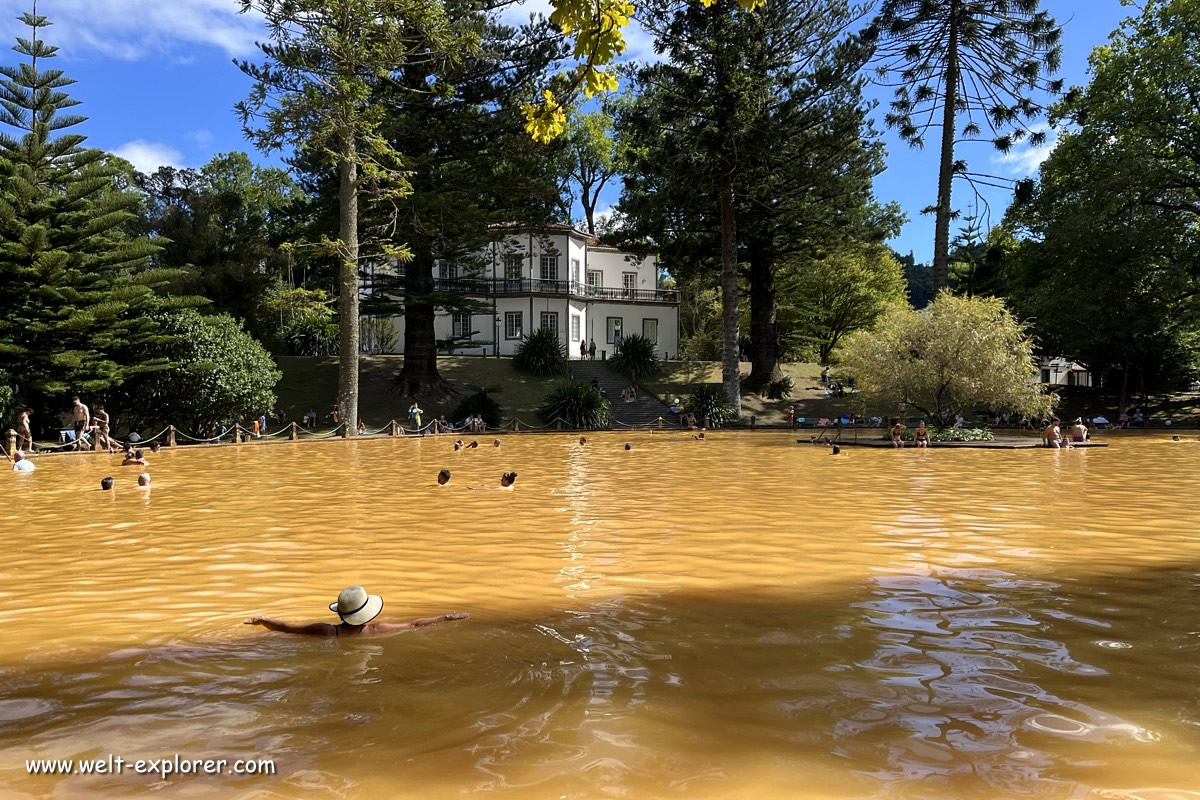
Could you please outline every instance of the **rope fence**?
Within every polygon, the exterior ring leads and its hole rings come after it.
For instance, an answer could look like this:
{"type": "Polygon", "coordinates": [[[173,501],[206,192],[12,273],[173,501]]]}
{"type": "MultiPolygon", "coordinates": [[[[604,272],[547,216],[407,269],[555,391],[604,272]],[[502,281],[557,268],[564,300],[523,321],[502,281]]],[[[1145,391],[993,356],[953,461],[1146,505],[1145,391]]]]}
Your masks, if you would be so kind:
{"type": "MultiPolygon", "coordinates": [[[[675,424],[660,416],[650,422],[632,423],[610,418],[605,428],[580,428],[561,417],[543,425],[534,425],[515,417],[504,419],[499,427],[476,427],[469,423],[450,424],[441,432],[439,420],[432,420],[418,427],[407,428],[394,419],[376,431],[366,431],[351,437],[344,421],[329,431],[319,432],[300,426],[294,421],[272,432],[250,430],[237,423],[212,437],[196,437],[170,424],[155,435],[124,443],[104,433],[96,425],[84,433],[84,447],[77,441],[37,448],[39,454],[74,452],[111,452],[114,448],[141,447],[161,440],[164,446],[172,448],[182,445],[221,444],[241,445],[264,440],[284,441],[323,440],[358,438],[368,439],[421,437],[467,433],[482,433],[594,432],[598,430],[647,431],[690,430],[687,426],[675,424]],[[100,446],[103,439],[109,446],[100,446]]],[[[855,439],[859,425],[824,419],[808,428],[820,440],[838,441],[846,431],[853,430],[855,439]]],[[[727,427],[754,430],[793,430],[806,427],[803,420],[795,420],[783,425],[758,425],[756,416],[750,416],[747,424],[727,427]]],[[[11,429],[6,432],[6,443],[9,451],[17,449],[18,432],[11,429]]],[[[706,415],[700,428],[708,430],[714,428],[706,415]]]]}

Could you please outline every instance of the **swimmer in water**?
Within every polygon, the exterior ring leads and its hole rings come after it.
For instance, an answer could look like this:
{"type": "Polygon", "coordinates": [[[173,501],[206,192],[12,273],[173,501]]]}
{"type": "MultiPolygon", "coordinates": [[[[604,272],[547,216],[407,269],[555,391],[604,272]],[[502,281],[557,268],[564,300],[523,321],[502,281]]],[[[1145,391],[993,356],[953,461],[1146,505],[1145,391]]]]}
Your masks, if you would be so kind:
{"type": "Polygon", "coordinates": [[[460,451],[463,447],[463,443],[460,439],[454,443],[454,451],[460,451]]]}
{"type": "Polygon", "coordinates": [[[261,626],[271,631],[294,634],[329,637],[372,635],[385,634],[427,626],[443,622],[468,618],[468,614],[464,612],[455,612],[417,619],[407,623],[381,623],[367,624],[379,615],[383,607],[383,600],[380,596],[369,595],[362,586],[352,586],[343,590],[335,603],[330,604],[329,609],[339,615],[340,624],[317,622],[306,624],[293,624],[265,617],[253,617],[245,620],[244,624],[261,626]]]}
{"type": "Polygon", "coordinates": [[[840,454],[841,450],[839,445],[833,445],[831,455],[836,455],[840,454]]]}
{"type": "Polygon", "coordinates": [[[121,466],[138,465],[146,467],[147,463],[144,457],[144,451],[139,449],[131,453],[127,451],[123,460],[121,466]]]}
{"type": "Polygon", "coordinates": [[[586,437],[582,436],[579,439],[579,443],[581,446],[586,445],[587,442],[586,437]]]}
{"type": "Polygon", "coordinates": [[[114,485],[114,480],[111,476],[109,477],[104,477],[101,482],[101,489],[104,491],[109,491],[113,489],[114,485]]]}
{"type": "Polygon", "coordinates": [[[441,469],[437,477],[437,484],[440,486],[445,486],[450,482],[451,474],[448,469],[441,469]]]}
{"type": "Polygon", "coordinates": [[[495,439],[493,442],[493,447],[498,448],[502,445],[499,439],[495,439]]]}
{"type": "Polygon", "coordinates": [[[138,475],[138,487],[149,488],[151,483],[151,477],[149,473],[144,472],[138,475]]]}
{"type": "Polygon", "coordinates": [[[703,441],[706,439],[705,434],[704,432],[699,432],[701,433],[696,434],[694,438],[697,440],[703,441]]]}
{"type": "Polygon", "coordinates": [[[474,439],[470,444],[466,445],[466,449],[471,449],[478,448],[478,442],[474,439]]]}
{"type": "Polygon", "coordinates": [[[626,442],[624,446],[624,450],[628,451],[632,450],[632,444],[628,442],[626,442]]]}

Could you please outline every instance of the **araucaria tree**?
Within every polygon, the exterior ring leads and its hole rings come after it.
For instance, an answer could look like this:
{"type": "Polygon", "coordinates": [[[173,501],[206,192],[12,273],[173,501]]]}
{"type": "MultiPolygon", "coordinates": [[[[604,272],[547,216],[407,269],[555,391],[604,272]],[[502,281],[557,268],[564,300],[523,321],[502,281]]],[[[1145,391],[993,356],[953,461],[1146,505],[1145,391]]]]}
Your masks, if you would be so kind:
{"type": "MultiPolygon", "coordinates": [[[[433,67],[472,43],[469,36],[456,36],[448,24],[442,3],[417,0],[240,0],[243,11],[255,10],[264,16],[270,42],[260,45],[266,60],[263,64],[240,62],[239,67],[256,82],[247,100],[237,105],[248,135],[264,153],[290,147],[301,155],[318,153],[338,173],[339,239],[326,243],[335,251],[339,266],[339,357],[338,406],[350,436],[357,432],[360,262],[359,200],[364,191],[376,203],[394,202],[410,191],[402,157],[378,131],[387,110],[371,101],[373,88],[416,62],[433,67]]],[[[389,261],[408,256],[402,248],[381,240],[371,256],[389,261]]]]}
{"type": "Polygon", "coordinates": [[[839,368],[845,374],[854,376],[867,397],[884,407],[895,408],[902,403],[930,417],[936,426],[946,426],[955,413],[993,405],[1027,419],[1038,419],[1049,413],[1058,399],[1038,385],[1031,338],[998,298],[961,298],[943,292],[922,311],[896,307],[881,318],[872,330],[856,332],[847,338],[839,352],[839,368]]]}
{"type": "Polygon", "coordinates": [[[44,408],[50,399],[70,391],[103,392],[137,373],[167,368],[171,362],[148,355],[144,345],[163,338],[149,312],[202,303],[194,298],[163,299],[155,292],[182,275],[177,271],[147,269],[147,257],[157,249],[134,229],[139,197],[119,187],[120,165],[99,150],[82,147],[86,136],[65,131],[85,121],[82,116],[58,113],[79,104],[62,90],[74,82],[60,70],[43,68],[58,50],[41,40],[41,33],[50,23],[35,11],[20,18],[31,30],[30,38],[19,38],[15,51],[29,59],[18,67],[0,65],[0,128],[16,130],[16,135],[0,129],[0,317],[0,374],[8,373],[22,402],[44,408]]]}
{"type": "Polygon", "coordinates": [[[1046,77],[1059,69],[1061,28],[1047,12],[1039,10],[1040,0],[883,0],[872,31],[879,39],[876,53],[878,82],[896,89],[886,121],[912,147],[923,148],[927,131],[940,127],[941,140],[937,203],[930,209],[936,214],[933,271],[935,291],[949,288],[948,260],[950,223],[954,213],[951,203],[952,181],[956,177],[987,183],[991,177],[968,172],[964,161],[954,159],[957,141],[979,139],[986,129],[997,149],[1004,151],[1027,137],[1033,147],[1043,144],[1046,132],[1030,127],[1044,108],[1032,98],[1037,91],[1061,92],[1062,82],[1046,77]],[[957,123],[961,116],[967,121],[959,131],[957,123]]]}

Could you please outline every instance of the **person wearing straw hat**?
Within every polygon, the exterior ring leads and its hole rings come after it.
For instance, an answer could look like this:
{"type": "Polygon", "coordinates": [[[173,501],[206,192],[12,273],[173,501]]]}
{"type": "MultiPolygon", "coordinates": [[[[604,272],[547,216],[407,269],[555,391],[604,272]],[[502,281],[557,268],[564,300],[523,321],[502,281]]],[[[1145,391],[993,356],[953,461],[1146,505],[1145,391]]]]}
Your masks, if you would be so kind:
{"type": "Polygon", "coordinates": [[[330,604],[329,609],[339,616],[341,623],[336,625],[323,622],[304,624],[293,624],[265,617],[253,617],[243,622],[248,625],[260,625],[271,631],[303,635],[333,637],[386,634],[415,628],[424,627],[442,622],[463,619],[469,616],[466,612],[455,612],[417,619],[406,623],[369,623],[381,613],[384,603],[381,596],[368,594],[362,586],[352,586],[343,590],[335,603],[330,604]]]}

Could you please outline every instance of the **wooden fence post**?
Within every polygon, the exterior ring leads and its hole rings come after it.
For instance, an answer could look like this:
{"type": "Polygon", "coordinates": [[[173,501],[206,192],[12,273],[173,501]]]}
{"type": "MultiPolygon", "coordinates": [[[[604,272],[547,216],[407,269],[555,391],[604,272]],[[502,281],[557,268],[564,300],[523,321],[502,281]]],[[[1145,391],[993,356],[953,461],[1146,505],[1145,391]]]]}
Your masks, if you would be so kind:
{"type": "Polygon", "coordinates": [[[706,414],[703,419],[703,425],[706,430],[710,428],[710,418],[708,414],[706,414]]]}
{"type": "Polygon", "coordinates": [[[664,426],[664,420],[662,416],[657,417],[658,428],[661,430],[664,426]]]}
{"type": "Polygon", "coordinates": [[[299,438],[297,425],[295,421],[290,422],[289,437],[289,441],[298,441],[299,438]]]}
{"type": "Polygon", "coordinates": [[[389,437],[398,437],[398,423],[394,419],[389,422],[389,437]]]}
{"type": "Polygon", "coordinates": [[[556,429],[559,431],[563,430],[562,429],[562,419],[560,418],[556,418],[556,429]]]}
{"type": "Polygon", "coordinates": [[[341,438],[345,439],[350,437],[351,434],[349,426],[347,423],[343,423],[342,426],[341,438]]]}
{"type": "Polygon", "coordinates": [[[92,439],[92,451],[100,451],[100,427],[93,424],[90,428],[92,439]]]}
{"type": "Polygon", "coordinates": [[[172,448],[176,447],[176,428],[172,425],[168,425],[167,432],[167,447],[172,448]]]}
{"type": "Polygon", "coordinates": [[[17,432],[13,429],[9,429],[7,432],[7,452],[11,455],[17,448],[17,432]]]}
{"type": "Polygon", "coordinates": [[[756,427],[756,415],[751,415],[750,422],[750,429],[753,431],[756,427]]]}

